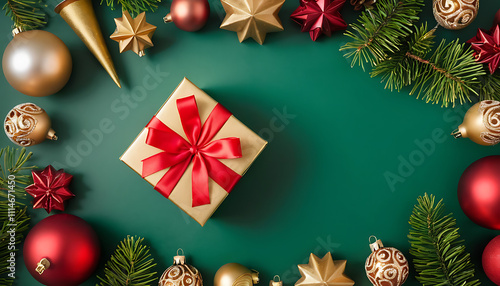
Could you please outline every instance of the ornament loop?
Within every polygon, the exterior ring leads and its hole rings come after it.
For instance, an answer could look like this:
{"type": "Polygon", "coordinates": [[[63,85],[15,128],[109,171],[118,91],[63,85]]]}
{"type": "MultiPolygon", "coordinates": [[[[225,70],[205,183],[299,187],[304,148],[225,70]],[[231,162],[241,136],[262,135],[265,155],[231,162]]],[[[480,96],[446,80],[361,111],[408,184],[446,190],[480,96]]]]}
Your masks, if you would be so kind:
{"type": "Polygon", "coordinates": [[[185,259],[184,252],[180,247],[177,251],[177,255],[175,256],[174,257],[174,265],[184,265],[185,263],[185,259]]]}
{"type": "Polygon", "coordinates": [[[38,275],[42,275],[44,271],[50,267],[50,263],[46,258],[42,258],[37,264],[36,268],[35,270],[40,274],[38,275]]]}
{"type": "Polygon", "coordinates": [[[273,281],[276,282],[281,282],[280,276],[279,275],[275,275],[273,278],[273,281]],[[276,279],[277,277],[277,281],[276,279]]]}
{"type": "Polygon", "coordinates": [[[371,244],[375,242],[377,241],[377,237],[373,235],[372,234],[369,238],[369,243],[371,244]],[[374,238],[374,240],[372,243],[372,240],[371,242],[372,238],[374,238]]]}
{"type": "Polygon", "coordinates": [[[283,282],[281,280],[279,275],[275,275],[271,281],[270,280],[269,286],[283,286],[283,282]]]}
{"type": "Polygon", "coordinates": [[[179,248],[177,251],[177,256],[184,256],[184,252],[182,248],[179,248]]]}

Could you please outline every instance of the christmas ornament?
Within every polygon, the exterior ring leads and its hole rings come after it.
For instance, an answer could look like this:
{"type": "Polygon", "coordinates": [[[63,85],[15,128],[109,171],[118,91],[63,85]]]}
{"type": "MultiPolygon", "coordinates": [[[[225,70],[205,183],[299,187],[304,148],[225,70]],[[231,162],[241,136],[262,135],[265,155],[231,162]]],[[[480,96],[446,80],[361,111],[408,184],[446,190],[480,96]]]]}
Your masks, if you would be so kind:
{"type": "Polygon", "coordinates": [[[56,140],[58,139],[54,131],[51,127],[51,121],[45,110],[32,103],[24,103],[16,106],[10,110],[5,119],[4,124],[4,130],[9,139],[14,143],[20,146],[26,147],[38,144],[42,142],[46,139],[56,140]]]}
{"type": "Polygon", "coordinates": [[[220,0],[226,13],[226,15],[220,27],[222,29],[237,32],[240,43],[250,37],[262,45],[265,39],[267,33],[283,31],[283,28],[278,13],[285,1],[283,0],[220,0]]]}
{"type": "Polygon", "coordinates": [[[491,27],[494,27],[500,24],[500,8],[495,15],[494,17],[493,26],[491,27]]]}
{"type": "Polygon", "coordinates": [[[497,285],[500,285],[500,235],[492,239],[488,244],[484,250],[482,256],[482,263],[483,269],[485,273],[490,280],[497,285]]]}
{"type": "Polygon", "coordinates": [[[215,275],[214,280],[214,286],[252,286],[259,283],[259,274],[257,271],[248,269],[248,268],[240,264],[236,263],[228,263],[219,268],[215,275]]]}
{"type": "Polygon", "coordinates": [[[483,227],[491,229],[500,230],[500,199],[500,176],[497,175],[500,168],[500,156],[489,156],[480,159],[471,164],[463,173],[459,181],[458,188],[458,199],[461,207],[465,214],[475,223],[483,227]]]}
{"type": "Polygon", "coordinates": [[[111,77],[118,87],[121,87],[117,74],[110,55],[106,45],[94,12],[91,0],[64,0],[55,7],[55,12],[59,14],[68,24],[85,44],[88,48],[101,64],[111,77]]]}
{"type": "Polygon", "coordinates": [[[170,9],[170,13],[167,14],[163,19],[165,23],[173,22],[177,27],[183,30],[190,32],[200,30],[206,23],[209,17],[210,13],[210,9],[209,4],[207,0],[173,0],[170,9]]]}
{"type": "Polygon", "coordinates": [[[347,24],[343,19],[340,12],[346,0],[315,0],[311,1],[305,0],[300,0],[300,6],[292,13],[291,18],[296,22],[302,26],[302,32],[309,32],[312,40],[315,41],[321,33],[322,33],[330,37],[332,32],[339,30],[343,30],[347,28],[347,24]]]}
{"type": "Polygon", "coordinates": [[[89,278],[94,271],[98,263],[100,252],[99,242],[96,234],[89,224],[82,219],[73,215],[67,214],[57,214],[48,217],[42,220],[31,229],[26,238],[24,243],[23,254],[25,265],[30,273],[36,280],[45,285],[54,286],[74,286],[79,285],[89,278]]]}
{"type": "Polygon", "coordinates": [[[468,26],[476,17],[478,12],[479,6],[479,0],[433,0],[433,13],[436,20],[441,26],[447,29],[455,30],[462,29],[468,26]]]}
{"type": "Polygon", "coordinates": [[[174,256],[174,261],[172,266],[165,270],[159,281],[159,286],[203,286],[203,280],[201,274],[196,268],[190,265],[185,263],[185,257],[181,248],[177,252],[177,256],[174,256]]]}
{"type": "Polygon", "coordinates": [[[117,27],[114,33],[109,37],[113,40],[119,42],[120,49],[120,53],[131,50],[141,57],[145,55],[144,50],[145,49],[153,46],[151,39],[157,27],[146,22],[145,12],[140,13],[136,18],[132,18],[128,11],[123,11],[122,18],[116,18],[115,21],[117,27]]]}
{"type": "Polygon", "coordinates": [[[370,236],[370,247],[372,252],[367,259],[365,265],[365,270],[368,278],[374,286],[399,286],[403,284],[408,277],[409,271],[409,267],[408,262],[404,255],[398,249],[390,247],[384,247],[381,241],[374,236],[370,236]],[[375,242],[371,242],[371,238],[375,238],[375,242]]]}
{"type": "Polygon", "coordinates": [[[321,259],[312,253],[310,255],[309,264],[301,264],[297,266],[302,277],[295,283],[295,286],[331,286],[335,285],[348,286],[354,285],[354,281],[353,281],[343,274],[347,261],[345,260],[333,260],[330,251],[321,259]]]}
{"type": "Polygon", "coordinates": [[[270,280],[269,286],[283,286],[283,282],[281,280],[279,275],[275,275],[271,281],[270,280]]]}
{"type": "Polygon", "coordinates": [[[364,7],[368,8],[372,8],[376,1],[377,0],[350,0],[350,4],[354,6],[354,10],[358,11],[364,8],[364,7]]]}
{"type": "Polygon", "coordinates": [[[73,177],[72,175],[65,173],[63,169],[57,170],[57,171],[50,165],[41,171],[32,171],[33,181],[34,183],[26,188],[26,192],[34,197],[33,208],[44,208],[49,213],[54,209],[64,211],[64,201],[73,197],[74,195],[69,189],[68,187],[73,177]]]}
{"type": "Polygon", "coordinates": [[[484,101],[481,101],[473,105],[466,113],[463,122],[452,134],[455,138],[468,138],[478,144],[488,146],[494,145],[500,142],[500,102],[491,100],[484,101]]]}
{"type": "Polygon", "coordinates": [[[47,96],[55,93],[62,89],[68,81],[70,77],[72,69],[72,61],[70,53],[66,45],[58,37],[51,33],[41,30],[33,30],[22,32],[18,29],[14,29],[14,39],[7,46],[3,55],[2,66],[4,74],[10,85],[20,92],[27,95],[37,97],[47,96]]]}
{"type": "Polygon", "coordinates": [[[500,28],[498,25],[495,27],[493,27],[491,32],[482,29],[478,29],[478,32],[476,36],[468,41],[466,42],[471,44],[471,48],[475,51],[474,56],[476,60],[481,63],[487,63],[491,74],[495,73],[498,68],[500,64],[500,28]]]}

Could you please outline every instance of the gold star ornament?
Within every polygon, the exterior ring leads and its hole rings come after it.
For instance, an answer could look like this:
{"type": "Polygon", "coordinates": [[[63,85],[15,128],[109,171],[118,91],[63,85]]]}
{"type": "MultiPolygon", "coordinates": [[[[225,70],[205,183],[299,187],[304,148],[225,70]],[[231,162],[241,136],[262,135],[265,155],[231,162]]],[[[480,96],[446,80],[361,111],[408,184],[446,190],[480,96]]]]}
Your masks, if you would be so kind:
{"type": "Polygon", "coordinates": [[[329,252],[321,259],[312,253],[310,255],[309,264],[303,264],[297,265],[302,276],[295,284],[295,286],[350,286],[354,285],[354,281],[345,276],[343,273],[345,269],[347,261],[345,260],[333,260],[330,252],[329,252]]]}
{"type": "Polygon", "coordinates": [[[125,51],[132,50],[141,57],[145,55],[144,51],[145,49],[153,46],[151,39],[157,27],[146,22],[145,12],[140,13],[136,18],[132,18],[128,11],[123,11],[122,17],[114,19],[117,27],[114,33],[109,37],[113,40],[119,42],[120,53],[125,51]]]}
{"type": "Polygon", "coordinates": [[[223,21],[220,28],[236,32],[237,33],[240,43],[250,37],[262,45],[265,39],[267,33],[283,31],[283,27],[278,16],[279,11],[286,0],[220,0],[226,13],[225,19],[223,21]]]}

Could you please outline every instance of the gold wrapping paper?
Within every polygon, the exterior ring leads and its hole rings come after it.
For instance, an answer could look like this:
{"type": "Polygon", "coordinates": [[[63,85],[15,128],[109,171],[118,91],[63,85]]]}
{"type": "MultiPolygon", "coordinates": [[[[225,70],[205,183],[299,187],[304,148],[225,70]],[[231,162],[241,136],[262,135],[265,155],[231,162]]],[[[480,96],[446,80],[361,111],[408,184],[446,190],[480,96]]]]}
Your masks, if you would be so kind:
{"type": "MultiPolygon", "coordinates": [[[[219,206],[226,197],[228,193],[211,179],[209,181],[210,204],[194,207],[192,207],[192,163],[191,163],[173,190],[169,198],[172,202],[203,226],[219,206]]],[[[243,157],[235,159],[220,159],[220,161],[237,173],[243,176],[253,162],[266,146],[267,142],[260,137],[232,115],[212,140],[216,140],[229,137],[236,137],[240,138],[243,157]]],[[[215,106],[217,102],[185,77],[175,90],[156,114],[156,117],[173,130],[187,140],[179,116],[175,100],[193,95],[195,96],[202,124],[204,123],[215,106]]],[[[142,174],[142,160],[156,154],[162,151],[145,143],[148,131],[145,127],[134,141],[119,159],[140,175],[142,174]]],[[[169,169],[165,169],[149,176],[144,179],[154,186],[158,183],[158,182],[169,169]]]]}

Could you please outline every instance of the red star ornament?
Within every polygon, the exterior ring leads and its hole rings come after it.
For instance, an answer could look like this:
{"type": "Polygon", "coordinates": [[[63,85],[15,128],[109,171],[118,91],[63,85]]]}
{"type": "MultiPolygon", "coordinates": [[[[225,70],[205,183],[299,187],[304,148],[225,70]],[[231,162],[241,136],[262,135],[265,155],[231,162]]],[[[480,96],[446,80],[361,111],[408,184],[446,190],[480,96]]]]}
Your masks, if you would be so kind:
{"type": "Polygon", "coordinates": [[[57,171],[50,165],[41,171],[32,171],[32,174],[34,183],[26,188],[27,193],[28,193],[34,197],[33,206],[34,209],[39,208],[44,208],[49,213],[54,209],[64,211],[64,201],[75,196],[69,189],[68,187],[73,177],[72,175],[65,173],[63,169],[57,170],[57,171]]]}
{"type": "Polygon", "coordinates": [[[472,49],[475,51],[474,55],[477,61],[481,63],[487,63],[489,68],[490,73],[493,74],[498,68],[500,64],[500,26],[498,25],[492,29],[490,33],[482,29],[478,29],[477,36],[466,42],[471,44],[472,49]]]}
{"type": "Polygon", "coordinates": [[[343,19],[340,10],[344,5],[346,0],[300,0],[300,6],[292,13],[291,18],[296,22],[302,26],[302,32],[309,32],[312,40],[315,41],[321,33],[331,36],[332,31],[343,30],[347,28],[347,24],[343,19]]]}

